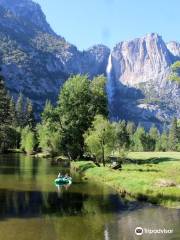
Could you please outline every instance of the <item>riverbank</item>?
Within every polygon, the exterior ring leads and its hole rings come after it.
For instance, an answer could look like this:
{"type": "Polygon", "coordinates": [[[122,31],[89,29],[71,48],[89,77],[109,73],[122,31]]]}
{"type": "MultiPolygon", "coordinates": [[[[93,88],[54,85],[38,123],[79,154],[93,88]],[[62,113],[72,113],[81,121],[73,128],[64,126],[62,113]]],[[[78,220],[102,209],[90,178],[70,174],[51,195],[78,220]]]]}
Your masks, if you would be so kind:
{"type": "Polygon", "coordinates": [[[180,208],[180,153],[171,152],[169,153],[158,153],[154,152],[150,153],[149,152],[145,153],[130,153],[128,156],[132,161],[124,164],[121,171],[112,169],[108,167],[97,167],[93,162],[83,161],[76,162],[72,162],[72,168],[83,174],[86,180],[92,180],[96,181],[101,182],[112,187],[120,193],[124,197],[132,197],[140,201],[146,201],[168,207],[176,208],[180,208]]]}

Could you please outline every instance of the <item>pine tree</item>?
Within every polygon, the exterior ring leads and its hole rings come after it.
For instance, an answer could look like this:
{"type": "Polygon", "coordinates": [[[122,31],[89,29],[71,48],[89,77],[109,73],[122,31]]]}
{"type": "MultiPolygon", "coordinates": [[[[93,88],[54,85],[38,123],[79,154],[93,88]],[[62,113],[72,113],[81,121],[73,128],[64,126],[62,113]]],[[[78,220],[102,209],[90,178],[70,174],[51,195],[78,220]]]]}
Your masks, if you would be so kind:
{"type": "Polygon", "coordinates": [[[129,147],[130,141],[129,135],[126,128],[126,123],[123,119],[123,121],[121,121],[115,124],[116,134],[116,144],[119,151],[122,149],[127,149],[129,147]]]}
{"type": "Polygon", "coordinates": [[[22,93],[20,93],[16,104],[17,121],[17,125],[21,128],[25,127],[26,123],[25,125],[26,120],[25,118],[24,103],[23,104],[24,99],[22,93]]]}
{"type": "Polygon", "coordinates": [[[151,145],[149,147],[150,150],[152,151],[156,150],[157,145],[156,147],[156,145],[158,142],[160,134],[158,130],[155,126],[154,124],[150,129],[149,132],[149,136],[151,140],[150,143],[151,141],[151,145]]]}
{"type": "Polygon", "coordinates": [[[45,104],[44,110],[41,115],[42,123],[52,122],[56,120],[53,118],[54,114],[54,110],[53,106],[49,100],[47,100],[45,104]]]}
{"type": "Polygon", "coordinates": [[[10,134],[10,129],[12,121],[11,122],[10,104],[10,97],[9,97],[5,88],[4,81],[4,79],[2,75],[0,75],[0,149],[1,151],[5,151],[8,147],[11,139],[8,137],[12,134],[10,134]]]}
{"type": "Polygon", "coordinates": [[[16,118],[16,109],[15,102],[13,98],[14,97],[11,97],[10,102],[10,117],[13,125],[16,126],[17,119],[16,118]]]}
{"type": "Polygon", "coordinates": [[[127,133],[129,137],[130,144],[129,148],[132,149],[133,149],[133,136],[136,130],[136,126],[134,122],[128,122],[126,128],[127,133]]]}
{"type": "Polygon", "coordinates": [[[28,125],[32,130],[35,126],[35,119],[33,111],[33,106],[31,101],[28,97],[26,103],[26,126],[28,125]]]}
{"type": "Polygon", "coordinates": [[[4,80],[2,76],[0,74],[0,120],[1,126],[6,125],[8,125],[10,122],[11,117],[10,110],[10,99],[5,88],[4,84],[4,80]]]}
{"type": "Polygon", "coordinates": [[[164,128],[162,135],[161,133],[160,140],[158,146],[158,150],[161,151],[165,152],[166,151],[168,150],[168,135],[166,130],[164,128]]]}
{"type": "Polygon", "coordinates": [[[175,116],[172,121],[171,127],[169,133],[169,150],[175,151],[177,150],[178,138],[178,132],[177,119],[175,116]]]}
{"type": "Polygon", "coordinates": [[[146,151],[147,139],[146,133],[144,128],[139,126],[134,134],[133,139],[134,152],[135,151],[146,151]]]}

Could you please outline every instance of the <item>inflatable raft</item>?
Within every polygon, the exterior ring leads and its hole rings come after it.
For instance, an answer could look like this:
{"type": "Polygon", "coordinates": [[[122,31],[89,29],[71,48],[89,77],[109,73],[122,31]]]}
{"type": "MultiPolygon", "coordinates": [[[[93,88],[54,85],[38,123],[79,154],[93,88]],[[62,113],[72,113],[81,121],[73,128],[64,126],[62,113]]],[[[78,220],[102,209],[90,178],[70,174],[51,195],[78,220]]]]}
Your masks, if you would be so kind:
{"type": "Polygon", "coordinates": [[[67,184],[71,184],[72,182],[72,178],[70,177],[60,177],[54,180],[55,184],[60,185],[67,184]]]}

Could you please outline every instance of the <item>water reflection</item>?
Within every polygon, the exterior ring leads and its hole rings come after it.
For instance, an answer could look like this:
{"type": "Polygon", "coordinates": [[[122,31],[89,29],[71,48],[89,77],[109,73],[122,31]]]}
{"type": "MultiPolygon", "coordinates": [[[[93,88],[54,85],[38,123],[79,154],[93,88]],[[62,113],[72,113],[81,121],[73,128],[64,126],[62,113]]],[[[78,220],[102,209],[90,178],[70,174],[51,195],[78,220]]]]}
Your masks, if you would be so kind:
{"type": "Polygon", "coordinates": [[[61,184],[63,185],[56,184],[58,198],[64,197],[62,196],[63,190],[67,190],[66,191],[70,188],[71,184],[71,183],[69,184],[61,184]]]}
{"type": "MultiPolygon", "coordinates": [[[[51,160],[39,159],[16,154],[14,155],[8,155],[0,156],[0,239],[4,239],[9,240],[13,239],[24,240],[47,240],[107,240],[126,240],[137,239],[134,232],[135,226],[150,227],[173,227],[175,233],[171,236],[166,236],[166,240],[178,240],[180,235],[179,226],[180,213],[178,210],[166,209],[155,207],[149,207],[145,204],[134,202],[127,202],[109,188],[104,187],[91,183],[83,183],[78,175],[73,174],[73,185],[60,187],[55,186],[54,181],[59,171],[63,174],[67,173],[70,174],[70,170],[58,164],[54,164],[51,160]]],[[[148,238],[151,236],[144,236],[138,239],[163,239],[161,235],[159,238],[148,238]]]]}
{"type": "Polygon", "coordinates": [[[98,195],[89,195],[71,191],[66,186],[58,188],[60,189],[56,192],[29,191],[18,191],[3,189],[0,190],[0,219],[4,218],[29,217],[37,217],[45,215],[45,214],[52,215],[54,214],[60,216],[70,216],[79,215],[83,216],[89,214],[106,213],[104,214],[117,212],[123,209],[127,209],[127,205],[122,202],[118,195],[111,194],[106,196],[98,195]]]}
{"type": "Polygon", "coordinates": [[[123,236],[122,238],[123,240],[136,239],[150,240],[154,239],[161,240],[161,239],[166,240],[179,240],[180,238],[180,228],[179,230],[180,222],[180,210],[170,209],[164,209],[160,207],[153,207],[152,206],[142,209],[137,209],[136,211],[130,212],[125,212],[121,215],[118,215],[115,221],[114,221],[108,225],[108,232],[111,237],[110,239],[117,240],[119,239],[119,236],[123,236]],[[173,234],[144,234],[141,236],[136,236],[135,233],[135,228],[139,226],[143,228],[150,229],[171,229],[173,230],[173,234]]]}

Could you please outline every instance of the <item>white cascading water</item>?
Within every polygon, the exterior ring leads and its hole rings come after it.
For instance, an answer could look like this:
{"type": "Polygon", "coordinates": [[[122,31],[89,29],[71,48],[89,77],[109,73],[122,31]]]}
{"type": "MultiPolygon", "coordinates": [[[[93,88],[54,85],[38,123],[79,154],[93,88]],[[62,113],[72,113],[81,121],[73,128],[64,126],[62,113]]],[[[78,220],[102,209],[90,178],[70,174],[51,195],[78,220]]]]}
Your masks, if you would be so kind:
{"type": "Polygon", "coordinates": [[[106,88],[108,99],[108,105],[109,111],[111,114],[111,107],[113,95],[113,88],[112,73],[112,56],[111,54],[109,55],[108,64],[106,69],[107,79],[106,88]]]}

